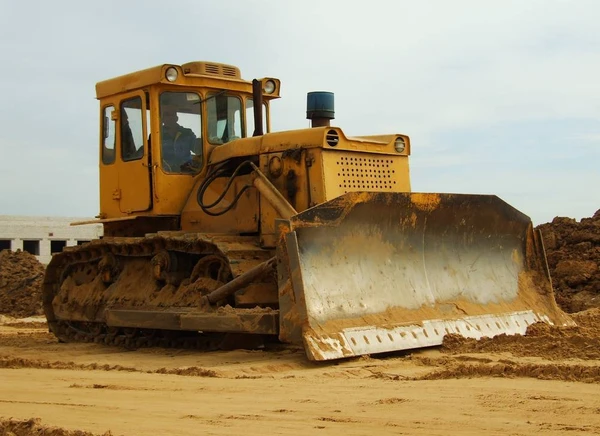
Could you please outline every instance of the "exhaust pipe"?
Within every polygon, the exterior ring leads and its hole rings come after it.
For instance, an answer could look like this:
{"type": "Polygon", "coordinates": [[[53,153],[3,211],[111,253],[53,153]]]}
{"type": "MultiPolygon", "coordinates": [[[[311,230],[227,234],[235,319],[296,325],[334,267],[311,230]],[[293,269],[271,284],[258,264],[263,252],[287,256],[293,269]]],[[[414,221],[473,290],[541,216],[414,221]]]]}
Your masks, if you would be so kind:
{"type": "Polygon", "coordinates": [[[254,119],[254,123],[255,129],[252,136],[260,136],[264,134],[263,127],[263,114],[262,110],[263,104],[262,83],[260,80],[254,79],[252,83],[253,87],[253,99],[254,119]]]}

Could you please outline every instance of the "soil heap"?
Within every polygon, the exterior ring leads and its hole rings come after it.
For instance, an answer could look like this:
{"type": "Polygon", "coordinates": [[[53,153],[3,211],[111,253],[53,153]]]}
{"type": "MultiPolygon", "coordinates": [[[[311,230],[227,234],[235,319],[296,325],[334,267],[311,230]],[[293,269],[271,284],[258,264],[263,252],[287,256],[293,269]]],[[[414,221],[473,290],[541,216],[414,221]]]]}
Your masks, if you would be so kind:
{"type": "Polygon", "coordinates": [[[20,318],[42,314],[41,295],[41,289],[45,268],[37,259],[35,256],[27,252],[19,251],[15,252],[8,250],[2,250],[0,253],[0,314],[9,315],[13,317],[20,318]]]}
{"type": "Polygon", "coordinates": [[[549,223],[541,224],[535,228],[541,230],[545,247],[557,303],[566,312],[573,313],[600,306],[600,209],[590,218],[584,218],[579,222],[572,218],[556,217],[549,223]]]}

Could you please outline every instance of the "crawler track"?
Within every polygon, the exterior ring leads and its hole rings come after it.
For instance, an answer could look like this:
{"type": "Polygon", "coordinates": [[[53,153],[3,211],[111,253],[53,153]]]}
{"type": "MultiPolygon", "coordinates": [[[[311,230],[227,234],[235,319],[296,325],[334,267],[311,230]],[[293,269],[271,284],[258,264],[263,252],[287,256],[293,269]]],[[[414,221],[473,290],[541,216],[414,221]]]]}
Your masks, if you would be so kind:
{"type": "MultiPolygon", "coordinates": [[[[229,335],[218,331],[200,332],[176,326],[172,328],[160,321],[154,322],[151,314],[165,315],[190,314],[215,314],[236,307],[236,299],[231,297],[214,305],[204,304],[202,297],[256,265],[269,258],[271,252],[261,249],[254,237],[215,236],[193,233],[164,232],[140,238],[107,238],[69,249],[54,256],[47,268],[43,286],[43,306],[50,330],[62,342],[93,342],[134,348],[150,346],[213,349],[221,347],[229,335]],[[111,310],[139,314],[141,321],[109,321],[111,310]]],[[[255,283],[270,296],[271,304],[253,304],[252,313],[276,311],[276,286],[274,277],[265,277],[263,283],[255,283]]],[[[239,333],[254,333],[250,327],[248,331],[239,333]]]]}
{"type": "Polygon", "coordinates": [[[123,347],[133,349],[158,346],[168,348],[189,348],[207,350],[213,350],[221,348],[226,334],[190,332],[172,330],[129,328],[110,327],[103,323],[93,323],[62,321],[57,321],[51,329],[58,338],[65,342],[91,342],[123,347]]]}

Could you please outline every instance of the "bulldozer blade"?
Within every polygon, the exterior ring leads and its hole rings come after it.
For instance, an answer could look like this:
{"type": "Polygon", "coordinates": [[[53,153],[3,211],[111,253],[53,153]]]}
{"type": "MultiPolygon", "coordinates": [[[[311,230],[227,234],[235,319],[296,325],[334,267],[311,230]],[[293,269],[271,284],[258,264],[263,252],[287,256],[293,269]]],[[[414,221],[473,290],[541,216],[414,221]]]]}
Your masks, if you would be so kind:
{"type": "Polygon", "coordinates": [[[491,337],[501,334],[525,334],[527,326],[540,321],[556,325],[574,325],[573,321],[556,306],[540,233],[534,230],[531,219],[495,196],[428,193],[349,193],[279,222],[280,240],[279,247],[280,339],[303,344],[310,360],[327,360],[359,355],[440,345],[445,335],[456,334],[471,338],[491,337]]]}

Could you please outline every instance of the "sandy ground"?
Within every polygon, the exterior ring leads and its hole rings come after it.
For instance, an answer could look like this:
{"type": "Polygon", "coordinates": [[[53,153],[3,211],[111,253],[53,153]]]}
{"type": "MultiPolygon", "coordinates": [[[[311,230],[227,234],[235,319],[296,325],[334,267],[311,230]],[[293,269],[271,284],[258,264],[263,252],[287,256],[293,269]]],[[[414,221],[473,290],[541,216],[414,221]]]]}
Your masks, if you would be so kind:
{"type": "Polygon", "coordinates": [[[541,324],[528,327],[527,337],[500,337],[478,341],[449,336],[441,348],[351,359],[342,362],[308,363],[301,349],[281,348],[262,351],[200,352],[156,348],[133,351],[93,344],[60,344],[47,331],[44,319],[14,319],[4,315],[23,317],[41,313],[40,289],[44,268],[30,253],[0,251],[0,436],[186,435],[210,434],[245,435],[264,434],[425,435],[461,435],[600,434],[600,209],[589,219],[557,218],[536,228],[542,231],[556,298],[562,308],[572,314],[580,327],[560,329],[541,324]]]}
{"type": "MultiPolygon", "coordinates": [[[[42,319],[21,321],[5,317],[0,320],[0,435],[38,434],[75,435],[77,430],[98,434],[125,435],[252,435],[257,434],[432,435],[462,434],[467,435],[600,434],[600,358],[597,330],[572,329],[567,332],[542,329],[526,339],[501,339],[485,343],[466,340],[451,341],[444,347],[409,353],[397,353],[379,357],[365,357],[331,363],[309,363],[301,350],[288,348],[264,351],[201,352],[155,348],[131,351],[94,344],[60,344],[48,333],[42,319]],[[535,343],[546,345],[536,350],[535,343]]],[[[600,314],[597,310],[587,318],[596,322],[600,314]]]]}

